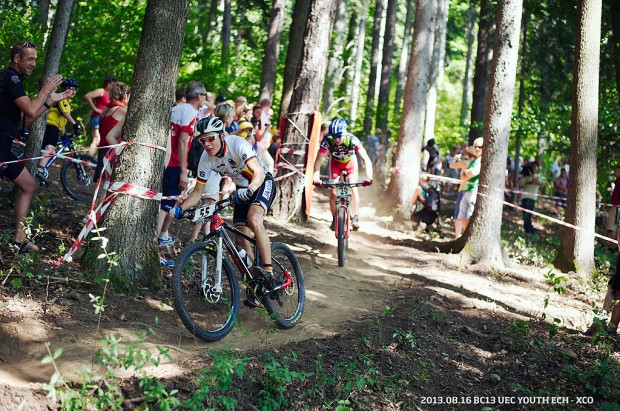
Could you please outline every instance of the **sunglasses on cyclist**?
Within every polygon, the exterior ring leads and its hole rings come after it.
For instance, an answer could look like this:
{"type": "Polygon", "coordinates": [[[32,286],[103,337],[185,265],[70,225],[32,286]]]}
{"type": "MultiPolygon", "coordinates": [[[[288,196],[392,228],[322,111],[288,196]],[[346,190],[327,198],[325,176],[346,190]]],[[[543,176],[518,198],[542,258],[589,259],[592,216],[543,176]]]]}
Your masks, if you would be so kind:
{"type": "Polygon", "coordinates": [[[207,142],[212,142],[220,135],[216,134],[209,134],[207,135],[202,135],[198,137],[198,141],[203,144],[207,142]]]}

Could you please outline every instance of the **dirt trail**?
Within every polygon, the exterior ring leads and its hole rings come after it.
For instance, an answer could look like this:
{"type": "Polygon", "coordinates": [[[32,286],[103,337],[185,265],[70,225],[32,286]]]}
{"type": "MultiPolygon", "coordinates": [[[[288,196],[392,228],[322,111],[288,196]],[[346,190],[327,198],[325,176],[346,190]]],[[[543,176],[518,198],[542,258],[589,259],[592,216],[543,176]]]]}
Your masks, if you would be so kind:
{"type": "MultiPolygon", "coordinates": [[[[409,287],[414,298],[416,288],[427,287],[436,293],[435,303],[466,316],[485,318],[500,316],[522,319],[540,314],[545,296],[550,294],[550,303],[546,311],[549,318],[560,317],[569,328],[584,329],[590,319],[590,303],[585,297],[581,299],[559,297],[548,289],[542,280],[544,271],[530,267],[519,268],[510,274],[491,275],[462,267],[457,256],[424,252],[414,248],[415,234],[388,229],[394,225],[389,218],[375,216],[372,200],[376,198],[369,189],[364,207],[360,211],[361,229],[350,238],[346,267],[340,268],[337,263],[336,239],[329,229],[330,217],[325,195],[315,195],[312,217],[306,226],[290,224],[280,228],[271,222],[268,227],[273,240],[287,242],[298,255],[306,280],[306,310],[300,325],[290,330],[279,330],[257,311],[241,307],[238,324],[230,335],[218,343],[207,343],[194,339],[183,326],[173,310],[169,291],[156,295],[146,290],[141,298],[107,295],[105,311],[100,322],[94,311],[88,293],[73,286],[51,284],[46,298],[46,287],[25,288],[16,295],[12,289],[3,289],[0,303],[0,385],[35,388],[48,381],[53,372],[52,365],[41,365],[41,359],[47,354],[45,343],[50,342],[53,350],[62,347],[64,351],[58,365],[63,373],[69,376],[81,370],[83,364],[89,365],[102,337],[107,334],[131,338],[132,332],[152,327],[156,333],[147,343],[154,349],[155,345],[168,347],[175,361],[161,366],[153,372],[161,376],[172,377],[183,372],[211,350],[228,346],[242,350],[259,347],[276,347],[292,341],[329,337],[351,326],[360,319],[383,311],[391,301],[397,285],[409,287]]],[[[0,404],[4,403],[3,392],[0,388],[0,404]]]]}

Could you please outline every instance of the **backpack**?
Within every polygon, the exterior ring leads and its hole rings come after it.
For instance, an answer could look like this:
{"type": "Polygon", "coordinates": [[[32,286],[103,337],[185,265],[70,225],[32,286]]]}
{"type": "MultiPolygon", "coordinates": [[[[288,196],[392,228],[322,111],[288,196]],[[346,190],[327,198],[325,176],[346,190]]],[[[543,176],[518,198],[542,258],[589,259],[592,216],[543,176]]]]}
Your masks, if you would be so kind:
{"type": "Polygon", "coordinates": [[[202,144],[195,137],[192,141],[188,155],[188,170],[192,171],[193,175],[195,176],[197,175],[197,171],[201,156],[204,151],[202,144]]]}
{"type": "Polygon", "coordinates": [[[434,212],[438,212],[440,208],[440,195],[438,190],[434,187],[429,187],[425,189],[425,209],[434,212]]]}

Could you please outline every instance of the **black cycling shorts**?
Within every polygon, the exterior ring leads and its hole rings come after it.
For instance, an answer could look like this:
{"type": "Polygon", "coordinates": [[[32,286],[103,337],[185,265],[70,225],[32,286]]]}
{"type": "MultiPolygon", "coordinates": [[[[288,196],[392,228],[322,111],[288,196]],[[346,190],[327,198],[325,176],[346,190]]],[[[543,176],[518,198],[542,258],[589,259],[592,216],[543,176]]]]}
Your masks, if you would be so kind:
{"type": "MultiPolygon", "coordinates": [[[[0,164],[0,179],[4,178],[6,177],[12,181],[16,179],[21,173],[24,169],[24,163],[13,163],[9,164],[0,164]]],[[[0,135],[0,163],[8,161],[18,160],[12,153],[11,149],[13,138],[9,136],[4,136],[0,135]]]]}
{"type": "Polygon", "coordinates": [[[53,125],[47,124],[46,127],[41,148],[44,149],[47,145],[56,146],[58,143],[60,131],[57,127],[53,125]]]}
{"type": "Polygon", "coordinates": [[[233,214],[233,225],[238,226],[244,226],[248,227],[247,215],[251,206],[259,206],[263,208],[265,215],[267,214],[275,198],[275,183],[271,174],[268,172],[262,185],[256,191],[248,202],[240,203],[235,203],[233,214]]]}
{"type": "Polygon", "coordinates": [[[616,291],[620,291],[620,253],[619,251],[618,256],[616,262],[616,266],[614,275],[609,279],[608,285],[611,285],[613,290],[616,291]]]}

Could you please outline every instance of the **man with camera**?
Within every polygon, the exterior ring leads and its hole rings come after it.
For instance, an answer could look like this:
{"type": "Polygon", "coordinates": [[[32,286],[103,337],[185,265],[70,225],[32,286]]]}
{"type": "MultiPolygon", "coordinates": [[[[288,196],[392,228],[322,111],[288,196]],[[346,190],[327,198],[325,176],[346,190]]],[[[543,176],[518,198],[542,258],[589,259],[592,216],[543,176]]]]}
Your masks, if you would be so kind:
{"type": "Polygon", "coordinates": [[[75,90],[66,90],[61,93],[54,92],[62,81],[62,76],[58,75],[51,76],[43,84],[35,99],[31,99],[26,95],[23,84],[23,77],[31,75],[36,65],[37,53],[34,43],[21,41],[14,44],[11,48],[11,61],[9,67],[0,73],[0,178],[8,178],[20,188],[21,192],[15,203],[15,217],[16,231],[14,239],[16,252],[22,254],[41,249],[26,238],[24,227],[31,201],[36,189],[36,183],[32,176],[24,167],[23,163],[4,164],[17,159],[11,154],[11,147],[13,138],[17,137],[21,122],[22,129],[28,126],[54,104],[75,94],[75,90]]]}

